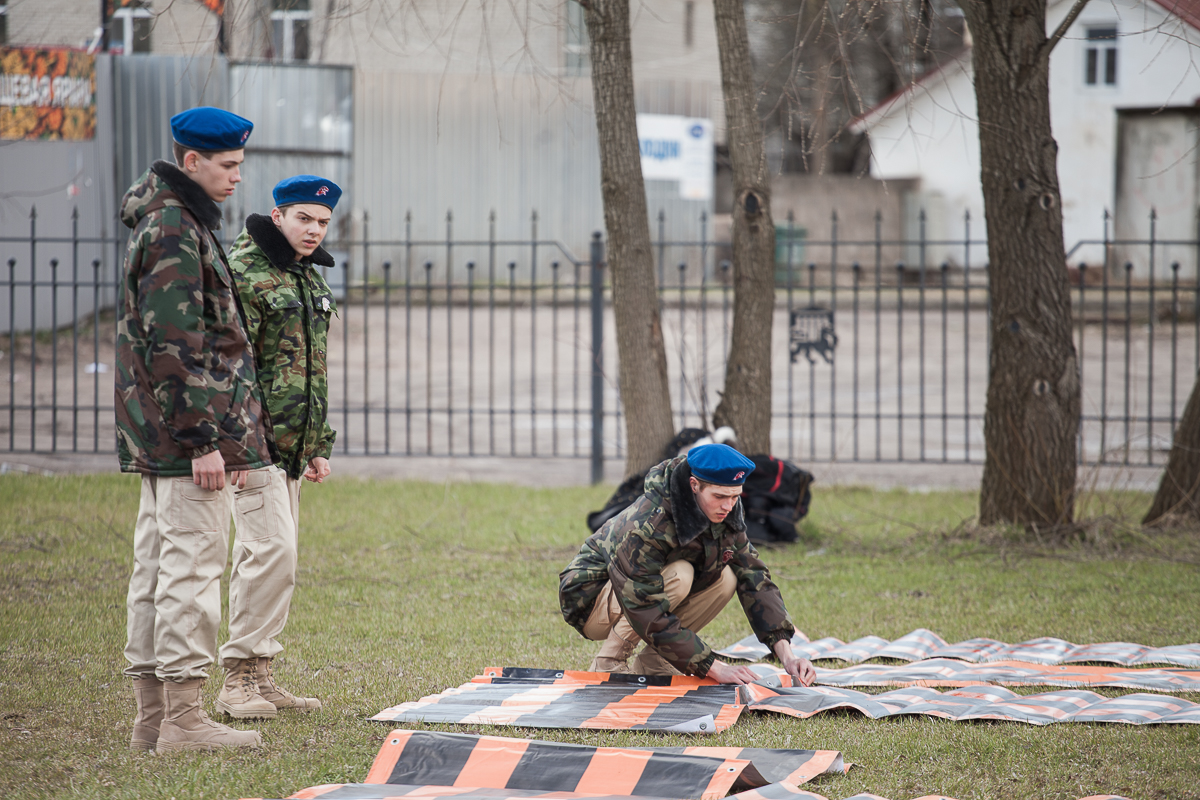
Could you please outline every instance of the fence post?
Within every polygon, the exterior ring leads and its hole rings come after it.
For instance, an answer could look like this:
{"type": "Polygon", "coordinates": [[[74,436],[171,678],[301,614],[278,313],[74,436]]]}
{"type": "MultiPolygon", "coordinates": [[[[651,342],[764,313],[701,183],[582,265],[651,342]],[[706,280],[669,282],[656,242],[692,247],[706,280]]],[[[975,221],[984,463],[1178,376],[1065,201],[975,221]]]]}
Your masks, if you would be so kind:
{"type": "Polygon", "coordinates": [[[601,232],[597,231],[593,235],[590,247],[591,277],[592,363],[591,378],[592,398],[591,409],[592,425],[591,484],[602,483],[604,470],[603,439],[603,290],[604,243],[601,232]]]}

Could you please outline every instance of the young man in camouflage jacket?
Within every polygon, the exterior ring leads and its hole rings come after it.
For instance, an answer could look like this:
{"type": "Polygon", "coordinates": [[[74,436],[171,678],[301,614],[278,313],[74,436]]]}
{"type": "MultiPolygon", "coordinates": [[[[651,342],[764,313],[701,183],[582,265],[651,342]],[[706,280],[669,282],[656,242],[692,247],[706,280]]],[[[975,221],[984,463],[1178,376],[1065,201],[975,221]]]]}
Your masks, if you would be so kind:
{"type": "Polygon", "coordinates": [[[201,689],[215,655],[220,613],[220,579],[225,567],[234,486],[272,466],[276,455],[230,270],[214,232],[222,222],[219,206],[239,184],[244,144],[253,126],[249,121],[219,109],[197,107],[171,119],[176,164],[157,160],[122,199],[121,220],[132,229],[125,260],[123,295],[119,298],[115,390],[118,453],[122,471],[142,474],[140,506],[134,534],[134,568],[127,597],[126,675],[134,679],[137,709],[130,746],[137,750],[199,750],[262,745],[258,732],[236,730],[209,720],[200,704],[201,689]]]}
{"type": "Polygon", "coordinates": [[[295,696],[275,684],[271,661],[283,649],[277,640],[286,622],[295,583],[298,552],[298,521],[301,478],[320,483],[330,474],[329,460],[336,436],[327,419],[326,349],[329,324],[336,309],[331,291],[316,267],[333,267],[333,259],[321,246],[341,191],[334,182],[303,174],[283,181],[273,191],[277,206],[270,216],[251,214],[231,250],[230,259],[254,349],[259,381],[266,401],[280,455],[279,466],[264,484],[265,501],[273,498],[281,487],[290,518],[289,536],[250,542],[239,539],[234,548],[234,574],[246,573],[230,586],[230,638],[219,653],[228,675],[217,706],[234,717],[272,716],[275,710],[310,710],[322,707],[318,699],[295,696]],[[247,675],[255,676],[257,693],[247,675]]]}
{"type": "Polygon", "coordinates": [[[646,477],[644,494],[585,541],[578,554],[560,575],[559,600],[564,619],[588,639],[605,641],[591,666],[592,671],[661,675],[684,673],[709,677],[721,683],[748,683],[758,677],[747,667],[735,667],[719,660],[697,633],[716,617],[736,592],[756,637],[776,654],[787,672],[807,686],[815,676],[811,663],[794,655],[790,644],[794,629],[777,586],[771,581],[769,571],[748,540],[740,496],[745,478],[754,470],[754,463],[724,444],[708,444],[655,466],[646,477]],[[625,664],[640,639],[647,642],[630,668],[625,664]]]}

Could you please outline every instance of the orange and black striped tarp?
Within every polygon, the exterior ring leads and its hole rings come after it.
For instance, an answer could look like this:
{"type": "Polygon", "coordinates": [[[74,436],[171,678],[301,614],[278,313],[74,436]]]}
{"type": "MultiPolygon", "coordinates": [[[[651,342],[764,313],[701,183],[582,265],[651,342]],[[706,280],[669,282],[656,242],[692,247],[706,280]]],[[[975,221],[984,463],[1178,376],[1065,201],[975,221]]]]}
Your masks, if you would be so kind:
{"type": "Polygon", "coordinates": [[[368,774],[365,783],[449,786],[643,796],[666,796],[680,791],[690,797],[714,800],[729,793],[785,780],[798,785],[824,773],[840,773],[846,770],[840,752],[830,751],[717,747],[644,748],[603,747],[512,738],[397,729],[388,735],[368,774]]]}
{"type": "MultiPolygon", "coordinates": [[[[1083,689],[1066,688],[1022,697],[994,683],[1076,686],[1090,677],[1098,685],[1110,685],[1104,675],[1177,671],[1005,664],[971,665],[956,661],[938,660],[897,666],[861,665],[841,670],[819,670],[813,687],[793,687],[785,672],[746,686],[720,686],[706,679],[678,676],[672,678],[494,667],[463,686],[384,710],[372,718],[379,721],[509,725],[538,728],[616,729],[708,733],[728,729],[743,711],[778,713],[803,718],[838,709],[852,709],[872,718],[923,714],[957,720],[990,719],[1042,725],[1056,722],[1101,721],[1134,724],[1200,724],[1200,705],[1169,695],[1138,693],[1110,699],[1083,689]],[[899,685],[906,687],[875,696],[822,684],[840,679],[853,686],[858,679],[869,685],[899,685]],[[962,687],[943,694],[933,686],[962,687]],[[840,675],[860,671],[863,676],[840,675]]],[[[778,667],[760,664],[755,669],[781,673],[778,667]]],[[[1175,688],[1170,681],[1155,688],[1175,688]]]]}
{"type": "MultiPolygon", "coordinates": [[[[472,724],[510,725],[519,727],[648,730],[685,733],[715,733],[731,727],[744,709],[737,687],[720,685],[710,680],[691,677],[666,678],[510,668],[489,668],[484,674],[459,687],[385,709],[371,718],[381,722],[414,721],[472,724]]],[[[778,678],[767,678],[779,686],[778,678]]],[[[768,665],[757,665],[770,672],[768,665]]]]}
{"type": "MultiPolygon", "coordinates": [[[[291,800],[436,800],[443,797],[449,800],[615,800],[629,800],[621,795],[588,795],[566,792],[545,792],[428,786],[361,784],[329,784],[307,788],[291,796],[291,800]]],[[[729,796],[731,800],[830,800],[824,796],[790,784],[779,783],[729,796]]],[[[889,800],[882,796],[866,793],[860,793],[843,800],[889,800]]],[[[1080,800],[1129,800],[1123,796],[1106,794],[1086,797],[1080,800]]],[[[955,800],[948,795],[924,795],[912,800],[955,800]]],[[[654,800],[682,800],[679,794],[654,800]]]]}
{"type": "MultiPolygon", "coordinates": [[[[1108,663],[1129,667],[1163,664],[1185,667],[1200,667],[1200,643],[1154,647],[1123,642],[1113,642],[1078,645],[1053,637],[1041,637],[1014,644],[981,637],[950,644],[939,635],[926,629],[917,629],[893,641],[876,636],[865,636],[847,643],[830,636],[812,641],[802,632],[797,631],[792,640],[793,649],[797,654],[812,660],[835,660],[855,663],[880,658],[913,661],[935,658],[949,658],[975,663],[1002,661],[1015,661],[1045,664],[1108,663]]],[[[752,635],[716,652],[719,656],[736,659],[757,660],[771,655],[766,647],[752,635]]]]}

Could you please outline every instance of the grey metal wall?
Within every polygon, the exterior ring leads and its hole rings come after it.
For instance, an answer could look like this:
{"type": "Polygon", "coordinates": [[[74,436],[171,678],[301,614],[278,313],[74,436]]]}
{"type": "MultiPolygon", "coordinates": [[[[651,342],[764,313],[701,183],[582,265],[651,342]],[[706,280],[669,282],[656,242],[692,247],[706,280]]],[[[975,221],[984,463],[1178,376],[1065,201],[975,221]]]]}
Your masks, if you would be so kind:
{"type": "Polygon", "coordinates": [[[112,58],[116,191],[118,197],[157,159],[172,159],[169,118],[182,110],[202,105],[229,108],[228,65],[223,57],[194,56],[190,57],[138,55],[112,58]]]}
{"type": "Polygon", "coordinates": [[[251,119],[255,124],[254,132],[247,144],[242,186],[232,199],[236,220],[242,220],[247,213],[266,213],[274,206],[271,190],[282,179],[298,174],[315,174],[335,181],[344,191],[336,217],[347,218],[353,204],[352,181],[353,119],[353,69],[349,67],[252,63],[234,63],[229,68],[230,110],[251,119]]]}
{"type": "MultiPolygon", "coordinates": [[[[452,211],[453,238],[486,241],[492,232],[490,217],[495,212],[494,238],[501,241],[529,240],[533,234],[531,214],[538,211],[537,238],[558,240],[575,257],[586,258],[591,233],[604,227],[599,158],[590,80],[583,78],[551,79],[530,75],[474,76],[358,72],[355,126],[356,213],[368,212],[370,239],[440,241],[447,237],[447,211],[452,211]]],[[[639,111],[711,116],[712,87],[708,84],[662,81],[645,84],[638,92],[639,111]]],[[[647,182],[652,220],[660,208],[666,210],[672,238],[699,238],[699,213],[712,211],[712,202],[680,200],[675,182],[647,182]]],[[[385,258],[398,263],[406,254],[403,246],[372,248],[372,270],[385,258]]],[[[485,248],[460,248],[453,269],[461,271],[467,260],[486,258],[485,248]]],[[[412,260],[441,259],[439,247],[431,245],[412,250],[412,260]]],[[[502,246],[496,256],[503,264],[508,258],[502,246]]],[[[528,265],[518,263],[521,275],[528,265]]]]}
{"type": "Polygon", "coordinates": [[[41,330],[91,314],[99,298],[100,306],[112,301],[109,285],[120,248],[103,241],[112,237],[117,226],[112,158],[113,138],[111,57],[104,55],[96,57],[96,133],[90,141],[5,141],[0,146],[0,285],[0,335],[28,330],[31,326],[41,330]],[[56,282],[78,280],[91,285],[98,271],[91,264],[99,259],[100,291],[77,291],[53,287],[56,282]],[[41,239],[49,237],[54,241],[29,242],[33,231],[41,239]],[[36,210],[36,220],[31,220],[31,212],[36,210]],[[50,265],[57,259],[57,270],[50,265]]]}

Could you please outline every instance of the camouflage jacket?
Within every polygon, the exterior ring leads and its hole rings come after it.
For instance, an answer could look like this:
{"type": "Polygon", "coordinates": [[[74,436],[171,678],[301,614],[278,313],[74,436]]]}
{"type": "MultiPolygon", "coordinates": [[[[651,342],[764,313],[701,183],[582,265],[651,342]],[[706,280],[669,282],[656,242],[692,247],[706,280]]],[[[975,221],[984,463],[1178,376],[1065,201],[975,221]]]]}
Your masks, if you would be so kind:
{"type": "Polygon", "coordinates": [[[565,620],[581,632],[605,581],[611,581],[614,592],[635,632],[682,672],[705,676],[714,659],[713,651],[695,632],[682,628],[677,617],[670,612],[661,577],[661,568],[673,561],[686,560],[696,568],[692,592],[702,591],[717,582],[725,565],[731,567],[737,582],[737,591],[742,607],[758,639],[772,649],[778,640],[790,639],[795,632],[777,586],[771,581],[769,571],[747,538],[741,501],[724,523],[711,523],[699,508],[690,486],[691,471],[683,455],[656,465],[646,476],[644,494],[585,541],[575,558],[560,575],[559,604],[565,620]]]}
{"type": "Polygon", "coordinates": [[[330,457],[336,434],[327,421],[328,391],[326,362],[327,334],[336,308],[329,286],[314,265],[333,267],[334,259],[320,246],[310,257],[297,262],[291,245],[267,215],[249,215],[245,227],[231,248],[230,259],[257,360],[258,376],[274,428],[274,435],[281,454],[280,466],[294,479],[299,479],[312,457],[330,457]]]}
{"type": "Polygon", "coordinates": [[[255,373],[253,357],[226,258],[212,231],[220,226],[220,210],[201,188],[174,165],[159,160],[128,190],[121,203],[121,219],[132,231],[126,251],[122,293],[118,305],[115,396],[118,453],[122,471],[170,477],[191,475],[191,459],[219,449],[229,469],[254,469],[270,465],[277,458],[255,373]]]}

